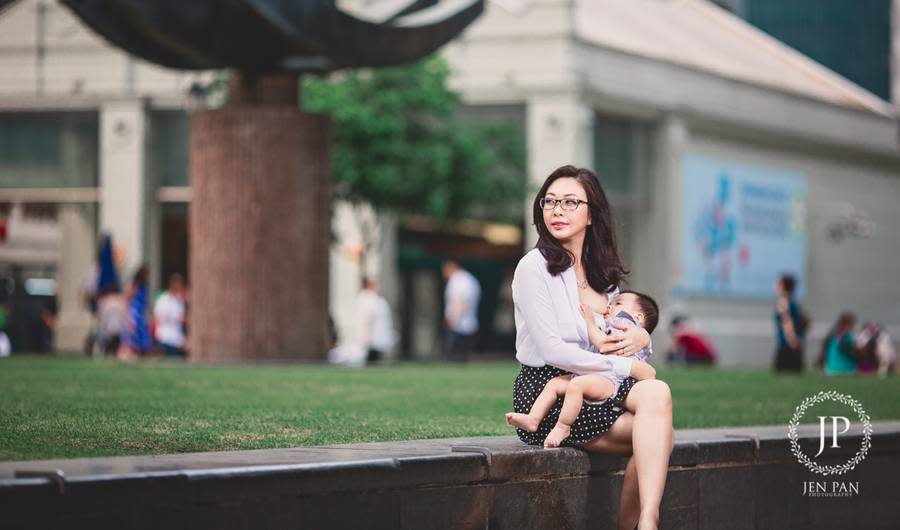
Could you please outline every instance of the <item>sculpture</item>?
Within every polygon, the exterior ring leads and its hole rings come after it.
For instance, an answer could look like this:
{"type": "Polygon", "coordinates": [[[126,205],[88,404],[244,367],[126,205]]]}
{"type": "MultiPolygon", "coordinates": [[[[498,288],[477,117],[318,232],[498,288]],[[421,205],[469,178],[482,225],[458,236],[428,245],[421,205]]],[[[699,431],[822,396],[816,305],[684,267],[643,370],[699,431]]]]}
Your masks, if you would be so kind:
{"type": "Polygon", "coordinates": [[[327,71],[346,67],[385,66],[412,62],[434,51],[459,33],[483,11],[483,0],[384,0],[368,3],[369,9],[353,9],[345,2],[321,0],[62,0],[75,14],[112,43],[134,55],[163,66],[179,69],[209,69],[232,68],[248,73],[327,71]]]}

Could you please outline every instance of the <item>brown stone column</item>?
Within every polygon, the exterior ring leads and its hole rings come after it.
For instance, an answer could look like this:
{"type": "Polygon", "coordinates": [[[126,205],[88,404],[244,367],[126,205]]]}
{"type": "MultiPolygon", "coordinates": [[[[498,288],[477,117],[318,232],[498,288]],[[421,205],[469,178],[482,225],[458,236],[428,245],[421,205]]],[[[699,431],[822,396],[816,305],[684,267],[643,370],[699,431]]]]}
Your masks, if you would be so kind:
{"type": "Polygon", "coordinates": [[[229,361],[275,359],[324,359],[326,350],[331,197],[327,117],[299,111],[297,103],[297,76],[272,75],[249,81],[238,79],[231,83],[229,105],[221,109],[194,112],[191,124],[191,156],[192,202],[190,216],[190,280],[191,284],[190,337],[191,361],[229,361]]]}

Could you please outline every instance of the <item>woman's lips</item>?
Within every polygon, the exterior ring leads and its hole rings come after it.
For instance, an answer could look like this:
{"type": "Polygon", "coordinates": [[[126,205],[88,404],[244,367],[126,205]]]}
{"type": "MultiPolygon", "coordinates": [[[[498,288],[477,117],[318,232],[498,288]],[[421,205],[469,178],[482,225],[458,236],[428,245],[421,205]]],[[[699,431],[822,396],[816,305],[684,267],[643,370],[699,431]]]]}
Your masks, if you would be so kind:
{"type": "Polygon", "coordinates": [[[566,224],[568,223],[551,223],[551,227],[558,230],[568,225],[566,224]]]}

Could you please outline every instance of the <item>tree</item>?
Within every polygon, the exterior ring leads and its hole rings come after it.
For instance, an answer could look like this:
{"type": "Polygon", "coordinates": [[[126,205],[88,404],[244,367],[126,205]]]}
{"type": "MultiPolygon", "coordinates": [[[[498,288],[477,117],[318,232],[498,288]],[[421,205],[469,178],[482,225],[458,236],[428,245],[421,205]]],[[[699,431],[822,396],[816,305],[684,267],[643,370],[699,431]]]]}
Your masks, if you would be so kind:
{"type": "MultiPolygon", "coordinates": [[[[429,215],[441,223],[466,217],[517,223],[520,219],[525,187],[524,139],[521,131],[505,123],[465,124],[454,115],[461,101],[448,87],[449,67],[442,58],[434,56],[409,66],[342,72],[328,78],[306,77],[303,82],[302,99],[305,110],[330,114],[333,121],[333,166],[336,196],[355,205],[368,202],[377,210],[429,215]]],[[[366,222],[358,214],[365,255],[373,244],[378,227],[366,222]]]]}

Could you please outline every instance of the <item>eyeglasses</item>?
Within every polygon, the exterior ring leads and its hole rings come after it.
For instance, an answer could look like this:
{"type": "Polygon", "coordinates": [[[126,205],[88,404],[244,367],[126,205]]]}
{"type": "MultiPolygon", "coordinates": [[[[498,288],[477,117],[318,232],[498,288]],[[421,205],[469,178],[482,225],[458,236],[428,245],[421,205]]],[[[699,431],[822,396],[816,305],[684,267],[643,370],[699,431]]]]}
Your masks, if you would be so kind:
{"type": "Polygon", "coordinates": [[[543,210],[554,210],[558,203],[564,211],[575,211],[581,203],[589,204],[588,202],[582,200],[569,198],[565,199],[541,198],[539,202],[540,205],[543,210]]]}

